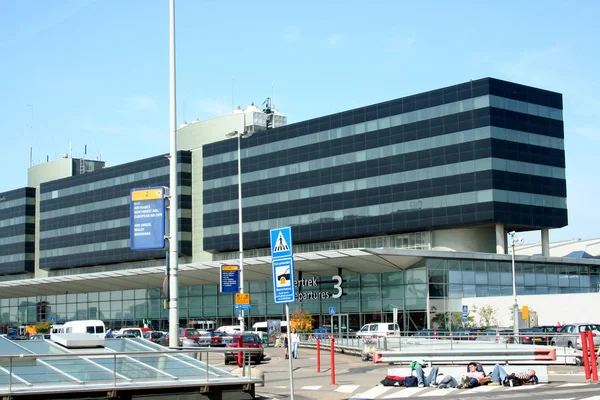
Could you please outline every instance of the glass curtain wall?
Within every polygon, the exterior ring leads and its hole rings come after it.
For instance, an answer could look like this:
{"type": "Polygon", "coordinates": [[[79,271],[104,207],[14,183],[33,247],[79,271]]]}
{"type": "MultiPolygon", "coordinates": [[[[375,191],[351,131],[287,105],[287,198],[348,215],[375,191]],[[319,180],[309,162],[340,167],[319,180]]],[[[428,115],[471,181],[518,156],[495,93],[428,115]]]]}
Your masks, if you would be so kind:
{"type": "MultiPolygon", "coordinates": [[[[331,324],[330,308],[336,309],[334,313],[348,315],[348,328],[357,330],[365,323],[378,322],[393,322],[396,308],[399,326],[404,332],[426,328],[427,284],[430,292],[430,310],[433,326],[444,329],[450,325],[448,311],[453,310],[460,315],[462,297],[512,296],[512,271],[510,262],[430,258],[422,260],[409,269],[382,273],[343,275],[343,295],[337,299],[332,296],[337,293],[336,282],[332,276],[317,277],[318,285],[301,287],[298,291],[303,299],[290,304],[290,311],[304,310],[312,314],[314,328],[331,324]]],[[[101,319],[112,327],[149,325],[154,330],[168,330],[168,312],[164,295],[159,288],[0,299],[0,332],[5,332],[8,326],[34,324],[38,321],[55,319],[57,323],[80,319],[101,319]]],[[[600,267],[562,264],[516,263],[517,295],[597,292],[600,284],[600,267]]],[[[180,325],[185,327],[190,321],[213,320],[219,325],[237,324],[237,312],[234,308],[234,295],[220,295],[216,285],[180,286],[180,325]]],[[[285,319],[285,305],[274,304],[272,280],[246,282],[247,291],[251,294],[251,308],[246,322],[248,326],[269,319],[285,319]]],[[[303,279],[312,278],[304,274],[303,279]]]]}

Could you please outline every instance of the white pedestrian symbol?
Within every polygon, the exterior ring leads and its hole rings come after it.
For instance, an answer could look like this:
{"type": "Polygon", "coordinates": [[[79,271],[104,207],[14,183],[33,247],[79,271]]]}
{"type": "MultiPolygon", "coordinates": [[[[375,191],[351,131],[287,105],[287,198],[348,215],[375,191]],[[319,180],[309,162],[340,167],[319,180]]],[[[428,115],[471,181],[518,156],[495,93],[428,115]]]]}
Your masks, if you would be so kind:
{"type": "Polygon", "coordinates": [[[273,252],[277,252],[288,251],[290,250],[288,245],[282,233],[283,232],[279,232],[273,252]]]}

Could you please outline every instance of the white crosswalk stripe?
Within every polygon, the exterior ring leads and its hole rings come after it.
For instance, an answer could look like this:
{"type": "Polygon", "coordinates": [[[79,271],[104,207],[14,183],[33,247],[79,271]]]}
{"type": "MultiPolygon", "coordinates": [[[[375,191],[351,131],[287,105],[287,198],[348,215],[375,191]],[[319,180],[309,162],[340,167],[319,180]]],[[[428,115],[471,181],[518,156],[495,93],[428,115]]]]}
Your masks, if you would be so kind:
{"type": "Polygon", "coordinates": [[[315,391],[320,389],[324,386],[321,385],[319,386],[305,386],[301,387],[301,390],[311,390],[315,391]]]}
{"type": "Polygon", "coordinates": [[[588,383],[568,383],[561,385],[557,386],[558,388],[571,387],[575,387],[584,386],[588,385],[588,383]]]}
{"type": "Polygon", "coordinates": [[[583,399],[580,400],[600,400],[600,396],[592,396],[594,397],[590,397],[583,399]]]}
{"type": "Polygon", "coordinates": [[[401,389],[394,393],[383,397],[381,398],[385,399],[408,398],[426,389],[427,388],[420,388],[411,387],[407,388],[401,389]]]}
{"type": "Polygon", "coordinates": [[[354,400],[363,399],[374,399],[383,394],[391,389],[392,389],[392,387],[380,386],[376,386],[364,392],[357,394],[351,397],[350,399],[356,399],[354,400]]]}
{"type": "Polygon", "coordinates": [[[426,396],[435,397],[440,397],[445,396],[450,394],[457,395],[458,393],[458,389],[455,389],[450,388],[446,389],[440,389],[429,391],[423,394],[419,395],[419,397],[428,397],[426,396]]]}
{"type": "Polygon", "coordinates": [[[360,387],[360,385],[342,385],[335,390],[336,392],[345,393],[352,393],[360,387]]]}

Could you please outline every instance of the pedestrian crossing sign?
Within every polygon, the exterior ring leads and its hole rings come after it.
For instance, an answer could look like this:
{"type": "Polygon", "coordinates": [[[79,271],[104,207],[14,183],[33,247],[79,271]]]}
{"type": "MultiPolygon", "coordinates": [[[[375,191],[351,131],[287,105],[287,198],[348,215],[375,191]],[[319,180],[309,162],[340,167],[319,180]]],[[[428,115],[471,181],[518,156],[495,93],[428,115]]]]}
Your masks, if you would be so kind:
{"type": "Polygon", "coordinates": [[[291,227],[287,227],[283,228],[279,228],[270,230],[271,242],[271,252],[272,258],[288,257],[292,257],[293,253],[291,235],[291,227]]]}

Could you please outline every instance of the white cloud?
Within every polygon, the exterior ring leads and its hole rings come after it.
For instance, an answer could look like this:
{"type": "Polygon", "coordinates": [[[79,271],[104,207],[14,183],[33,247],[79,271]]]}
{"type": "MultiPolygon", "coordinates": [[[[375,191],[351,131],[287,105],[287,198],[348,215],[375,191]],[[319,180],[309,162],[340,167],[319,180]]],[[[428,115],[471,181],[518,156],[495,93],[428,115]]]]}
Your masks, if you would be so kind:
{"type": "Polygon", "coordinates": [[[133,95],[126,98],[125,101],[126,107],[132,111],[142,111],[150,109],[154,107],[155,103],[154,99],[152,97],[144,95],[133,95]]]}
{"type": "Polygon", "coordinates": [[[329,45],[334,46],[341,42],[342,38],[343,37],[339,34],[331,34],[330,36],[329,34],[328,41],[329,45]]]}
{"type": "Polygon", "coordinates": [[[298,40],[299,40],[300,34],[298,28],[294,26],[288,26],[286,30],[282,33],[281,38],[283,41],[288,42],[294,42],[298,40]]]}

